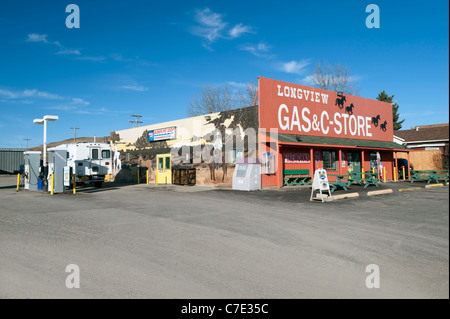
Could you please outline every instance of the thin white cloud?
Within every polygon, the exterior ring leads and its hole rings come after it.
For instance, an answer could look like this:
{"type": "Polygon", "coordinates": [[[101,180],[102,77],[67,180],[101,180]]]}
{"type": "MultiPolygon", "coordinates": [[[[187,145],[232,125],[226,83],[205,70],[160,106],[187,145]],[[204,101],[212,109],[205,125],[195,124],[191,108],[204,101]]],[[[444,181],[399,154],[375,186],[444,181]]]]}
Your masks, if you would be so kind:
{"type": "Polygon", "coordinates": [[[312,85],[314,84],[313,77],[312,75],[309,75],[307,76],[302,79],[298,80],[299,83],[308,85],[312,85]]]}
{"type": "Polygon", "coordinates": [[[141,92],[148,91],[148,88],[145,87],[140,85],[124,85],[119,87],[122,89],[134,91],[141,92]]]}
{"type": "Polygon", "coordinates": [[[18,97],[18,94],[11,91],[10,90],[0,89],[0,96],[1,96],[7,99],[14,99],[18,97]]]}
{"type": "Polygon", "coordinates": [[[199,24],[199,26],[193,27],[191,32],[195,35],[202,37],[212,44],[217,38],[221,37],[221,33],[228,24],[222,20],[222,15],[213,12],[208,8],[196,11],[195,19],[199,24]]]}
{"type": "Polygon", "coordinates": [[[137,56],[133,58],[124,57],[120,54],[111,54],[110,57],[113,61],[117,62],[132,63],[136,63],[144,66],[148,66],[155,65],[155,63],[151,63],[148,61],[137,56]]]}
{"type": "Polygon", "coordinates": [[[281,62],[278,65],[278,70],[286,73],[301,74],[304,72],[304,68],[310,64],[310,61],[304,59],[299,61],[281,62]]]}
{"type": "MultiPolygon", "coordinates": [[[[309,75],[307,76],[306,76],[301,79],[297,79],[298,82],[302,84],[309,85],[314,85],[313,75],[309,75]]],[[[362,78],[362,76],[358,75],[352,75],[350,76],[349,77],[349,81],[352,82],[356,82],[361,80],[362,78]]]]}
{"type": "Polygon", "coordinates": [[[229,81],[230,82],[226,82],[226,84],[232,86],[232,87],[241,88],[241,89],[246,87],[249,84],[247,83],[243,83],[239,82],[229,81]]]}
{"type": "Polygon", "coordinates": [[[55,106],[50,106],[46,107],[46,109],[62,111],[68,111],[75,110],[79,107],[72,105],[57,105],[55,106]]]}
{"type": "Polygon", "coordinates": [[[56,53],[56,54],[63,55],[79,55],[81,54],[79,50],[67,49],[62,49],[57,52],[56,53]]]}
{"type": "Polygon", "coordinates": [[[45,34],[41,34],[31,33],[33,34],[28,34],[28,38],[25,40],[28,42],[39,42],[48,43],[47,37],[49,37],[45,34]]]}
{"type": "Polygon", "coordinates": [[[239,50],[246,51],[258,57],[264,57],[268,58],[272,56],[268,54],[268,53],[271,47],[267,44],[263,42],[259,42],[258,44],[245,44],[239,47],[239,50]]]}
{"type": "Polygon", "coordinates": [[[204,39],[203,46],[206,48],[211,49],[210,45],[220,38],[225,39],[234,39],[239,37],[246,33],[254,33],[254,32],[251,26],[244,25],[243,23],[236,24],[231,28],[228,27],[229,23],[223,20],[223,14],[216,13],[212,11],[208,8],[201,10],[197,10],[194,19],[198,24],[190,29],[191,33],[204,39]]]}
{"type": "Polygon", "coordinates": [[[106,58],[102,56],[96,56],[98,57],[90,56],[82,56],[75,58],[78,60],[82,60],[96,62],[106,62],[106,58]]]}
{"type": "Polygon", "coordinates": [[[40,91],[36,89],[26,89],[22,91],[13,91],[5,89],[0,89],[0,96],[1,96],[7,99],[12,99],[33,98],[39,98],[52,100],[63,99],[63,97],[62,97],[57,94],[50,93],[42,91],[40,91]]]}
{"type": "Polygon", "coordinates": [[[241,23],[240,23],[236,25],[228,32],[231,38],[237,38],[244,34],[245,33],[254,33],[253,29],[250,26],[244,25],[241,23]]]}
{"type": "Polygon", "coordinates": [[[33,34],[28,34],[28,39],[27,37],[26,42],[40,42],[58,47],[59,49],[56,53],[56,54],[65,55],[79,55],[81,54],[79,50],[66,48],[58,41],[50,41],[47,39],[49,35],[45,34],[41,34],[31,33],[33,34]]]}
{"type": "Polygon", "coordinates": [[[86,106],[90,104],[91,103],[80,98],[72,98],[72,103],[77,104],[81,104],[86,106]]]}

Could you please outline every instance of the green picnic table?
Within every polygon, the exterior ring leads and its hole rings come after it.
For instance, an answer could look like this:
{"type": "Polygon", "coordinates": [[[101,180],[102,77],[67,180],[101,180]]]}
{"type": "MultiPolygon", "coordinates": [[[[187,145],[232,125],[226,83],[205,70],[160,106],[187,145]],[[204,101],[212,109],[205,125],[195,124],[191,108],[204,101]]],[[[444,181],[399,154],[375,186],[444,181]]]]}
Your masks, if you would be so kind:
{"type": "Polygon", "coordinates": [[[371,185],[378,187],[378,185],[379,179],[377,178],[378,174],[379,173],[373,173],[367,172],[369,173],[364,173],[365,175],[365,179],[364,177],[365,184],[364,188],[366,188],[371,185]]]}
{"type": "Polygon", "coordinates": [[[364,183],[364,188],[366,188],[370,186],[371,185],[378,187],[378,184],[379,180],[377,177],[378,173],[364,172],[366,173],[356,172],[349,172],[348,177],[348,185],[350,185],[354,183],[358,184],[362,186],[364,183]],[[364,174],[364,179],[363,177],[364,174]]]}
{"type": "Polygon", "coordinates": [[[345,192],[346,191],[348,190],[348,182],[344,181],[343,179],[348,177],[347,175],[329,174],[326,175],[336,177],[337,180],[334,182],[329,182],[330,187],[331,185],[330,191],[333,192],[339,187],[343,188],[345,192]]]}
{"type": "Polygon", "coordinates": [[[359,172],[349,171],[348,174],[348,186],[352,185],[354,183],[358,184],[362,186],[363,180],[362,175],[363,174],[359,172]]]}
{"type": "Polygon", "coordinates": [[[447,170],[411,170],[410,178],[412,183],[416,181],[418,182],[422,182],[427,181],[427,184],[429,184],[433,181],[434,181],[439,184],[439,180],[444,180],[444,183],[447,183],[449,179],[449,171],[447,170]]]}

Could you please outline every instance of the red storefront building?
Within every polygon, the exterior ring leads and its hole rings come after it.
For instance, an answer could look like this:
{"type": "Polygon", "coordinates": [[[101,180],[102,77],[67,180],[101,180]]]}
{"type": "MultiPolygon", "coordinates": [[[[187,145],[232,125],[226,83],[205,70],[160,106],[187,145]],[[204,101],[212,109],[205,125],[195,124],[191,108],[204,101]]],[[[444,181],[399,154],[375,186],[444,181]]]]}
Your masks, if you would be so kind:
{"type": "Polygon", "coordinates": [[[286,170],[297,169],[308,170],[311,177],[315,169],[324,168],[330,174],[345,174],[350,170],[356,172],[378,172],[380,177],[393,181],[397,158],[397,152],[405,152],[409,151],[393,141],[393,113],[391,104],[375,100],[333,92],[316,88],[259,77],[258,93],[259,97],[259,154],[261,159],[264,153],[274,155],[277,169],[268,174],[262,174],[262,187],[283,187],[283,175],[286,170]]]}

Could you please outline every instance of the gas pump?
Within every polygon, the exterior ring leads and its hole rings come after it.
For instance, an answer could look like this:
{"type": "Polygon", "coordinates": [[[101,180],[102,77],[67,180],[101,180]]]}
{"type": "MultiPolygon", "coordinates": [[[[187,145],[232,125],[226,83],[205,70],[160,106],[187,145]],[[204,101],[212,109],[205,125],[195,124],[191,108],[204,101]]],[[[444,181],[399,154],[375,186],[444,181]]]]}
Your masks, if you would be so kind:
{"type": "Polygon", "coordinates": [[[53,148],[48,150],[48,176],[47,174],[48,191],[51,192],[51,177],[53,173],[53,193],[62,193],[65,191],[64,180],[64,171],[67,164],[67,150],[58,150],[53,148]]]}
{"type": "Polygon", "coordinates": [[[23,171],[24,177],[24,189],[32,191],[37,191],[38,189],[39,170],[41,151],[28,151],[24,153],[24,173],[23,171]]]}

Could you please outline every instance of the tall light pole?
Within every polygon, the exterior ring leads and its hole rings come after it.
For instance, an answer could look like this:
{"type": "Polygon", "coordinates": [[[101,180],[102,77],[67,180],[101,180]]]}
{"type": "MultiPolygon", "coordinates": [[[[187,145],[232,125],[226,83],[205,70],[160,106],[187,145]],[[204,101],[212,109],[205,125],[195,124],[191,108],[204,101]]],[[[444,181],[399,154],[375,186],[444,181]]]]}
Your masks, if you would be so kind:
{"type": "Polygon", "coordinates": [[[42,118],[44,119],[35,119],[34,118],[33,123],[38,124],[43,124],[44,126],[43,148],[43,165],[46,166],[47,166],[46,160],[47,156],[47,147],[46,143],[47,139],[47,121],[55,121],[59,119],[59,117],[57,116],[50,115],[46,115],[42,118]]]}

